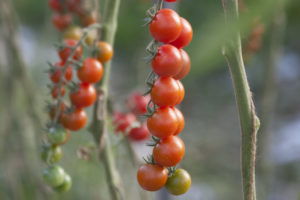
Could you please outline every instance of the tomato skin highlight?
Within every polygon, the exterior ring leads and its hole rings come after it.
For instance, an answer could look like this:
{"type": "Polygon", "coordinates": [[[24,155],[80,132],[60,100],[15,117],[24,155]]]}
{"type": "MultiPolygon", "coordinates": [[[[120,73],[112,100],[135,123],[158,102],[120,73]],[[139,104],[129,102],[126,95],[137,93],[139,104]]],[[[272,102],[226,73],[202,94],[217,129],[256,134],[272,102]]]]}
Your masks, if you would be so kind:
{"type": "Polygon", "coordinates": [[[138,169],[137,174],[137,179],[139,184],[144,190],[151,191],[156,191],[160,189],[165,185],[168,178],[168,170],[165,168],[157,165],[151,164],[144,164],[138,169]]]}
{"type": "Polygon", "coordinates": [[[83,109],[77,108],[71,113],[64,113],[62,116],[62,124],[65,128],[70,130],[73,131],[77,131],[83,128],[85,125],[87,121],[87,116],[86,112],[83,109]]]}
{"type": "Polygon", "coordinates": [[[172,108],[170,107],[159,107],[154,113],[151,117],[148,118],[147,122],[147,126],[150,132],[155,136],[159,138],[165,138],[174,134],[178,128],[178,122],[176,114],[172,108]]]}
{"type": "Polygon", "coordinates": [[[172,77],[178,80],[180,80],[184,78],[189,72],[191,67],[191,63],[189,55],[182,49],[180,49],[180,51],[182,58],[182,67],[180,71],[175,75],[172,77]]]}
{"type": "Polygon", "coordinates": [[[187,171],[183,169],[179,168],[178,168],[171,177],[169,177],[165,186],[165,187],[170,194],[177,195],[181,195],[186,193],[189,189],[191,185],[191,177],[187,171]]]}
{"type": "Polygon", "coordinates": [[[180,110],[176,108],[173,108],[176,114],[178,122],[178,128],[174,134],[175,135],[177,135],[181,133],[184,128],[185,124],[184,116],[180,110]]]}
{"type": "Polygon", "coordinates": [[[108,43],[103,41],[99,41],[96,45],[98,51],[97,55],[97,59],[102,63],[104,63],[112,59],[114,52],[112,46],[108,43]]]}
{"type": "Polygon", "coordinates": [[[178,81],[170,77],[161,77],[157,79],[156,79],[154,83],[150,95],[151,93],[151,98],[153,102],[154,103],[159,106],[175,106],[180,103],[181,93],[181,91],[177,82],[178,81]]]}
{"type": "Polygon", "coordinates": [[[182,83],[178,80],[177,82],[179,89],[179,98],[177,104],[177,105],[183,101],[185,94],[185,89],[182,83]]]}
{"type": "Polygon", "coordinates": [[[164,43],[169,43],[175,40],[180,35],[182,28],[182,26],[179,15],[174,11],[170,9],[160,9],[156,14],[149,26],[149,29],[152,36],[154,38],[158,41],[164,43]]]}
{"type": "Polygon", "coordinates": [[[72,20],[72,16],[69,14],[65,14],[55,13],[52,17],[52,23],[54,27],[61,31],[65,30],[70,24],[72,20]]]}
{"type": "Polygon", "coordinates": [[[159,76],[164,77],[173,76],[177,74],[181,71],[182,67],[182,59],[180,51],[175,47],[171,45],[167,44],[166,44],[159,47],[157,53],[154,58],[151,62],[151,65],[154,72],[159,76]]]}
{"type": "Polygon", "coordinates": [[[72,93],[70,93],[70,99],[73,105],[78,108],[82,108],[90,106],[94,104],[96,100],[97,96],[97,93],[95,87],[91,84],[85,83],[81,83],[76,91],[72,93]]]}
{"type": "Polygon", "coordinates": [[[86,58],[83,62],[83,63],[82,67],[77,70],[77,75],[80,80],[85,83],[96,83],[101,80],[101,79],[103,75],[103,67],[101,63],[96,59],[91,57],[92,58],[86,58]]]}
{"type": "Polygon", "coordinates": [[[183,142],[179,137],[175,136],[171,136],[164,139],[161,139],[154,148],[153,151],[153,156],[156,163],[161,166],[167,167],[171,167],[177,165],[182,159],[184,155],[185,150],[185,146],[183,142]]]}
{"type": "Polygon", "coordinates": [[[140,127],[132,128],[129,132],[128,136],[131,140],[136,141],[142,141],[148,139],[150,135],[150,133],[147,127],[146,123],[142,123],[140,127]]]}
{"type": "Polygon", "coordinates": [[[180,49],[186,47],[191,41],[193,37],[193,32],[191,24],[185,19],[181,17],[181,19],[182,29],[180,34],[176,40],[170,43],[171,44],[180,49]]]}
{"type": "MultiPolygon", "coordinates": [[[[54,64],[55,69],[54,72],[53,72],[49,74],[50,78],[50,80],[54,83],[59,83],[61,78],[62,78],[62,68],[63,68],[65,63],[63,62],[58,62],[54,64]]],[[[68,81],[72,80],[73,72],[72,67],[70,64],[65,70],[64,78],[66,80],[64,81],[68,81]]]]}
{"type": "MultiPolygon", "coordinates": [[[[66,61],[71,54],[72,53],[72,49],[69,47],[73,47],[76,46],[77,42],[77,40],[71,39],[65,39],[64,42],[65,47],[61,50],[58,52],[59,56],[63,62],[67,62],[66,61]]],[[[83,50],[81,46],[78,46],[76,49],[74,54],[73,57],[74,60],[77,60],[82,56],[83,50]]]]}

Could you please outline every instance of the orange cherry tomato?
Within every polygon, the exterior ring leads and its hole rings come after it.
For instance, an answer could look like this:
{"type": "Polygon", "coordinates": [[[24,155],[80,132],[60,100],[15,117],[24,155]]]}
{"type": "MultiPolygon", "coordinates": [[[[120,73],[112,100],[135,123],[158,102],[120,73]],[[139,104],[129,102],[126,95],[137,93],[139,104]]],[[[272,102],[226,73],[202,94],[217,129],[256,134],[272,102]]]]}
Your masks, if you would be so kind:
{"type": "Polygon", "coordinates": [[[180,80],[184,78],[189,72],[191,67],[191,62],[188,54],[182,49],[180,49],[180,51],[182,58],[182,67],[180,71],[175,75],[172,77],[178,80],[180,80]]]}
{"type": "MultiPolygon", "coordinates": [[[[76,46],[77,44],[77,40],[71,39],[65,39],[64,42],[65,47],[61,50],[58,52],[59,56],[63,62],[66,62],[67,58],[68,59],[72,52],[72,50],[71,48],[76,46]]],[[[74,60],[77,60],[82,56],[83,50],[81,46],[78,46],[76,49],[74,54],[73,57],[74,60]]]]}
{"type": "Polygon", "coordinates": [[[97,57],[100,62],[104,63],[112,59],[113,55],[113,50],[112,46],[108,43],[103,41],[99,41],[96,46],[97,46],[97,48],[98,52],[97,57]]]}
{"type": "MultiPolygon", "coordinates": [[[[64,62],[58,62],[54,64],[55,68],[54,72],[50,73],[50,78],[53,83],[59,83],[61,78],[62,78],[62,69],[64,66],[64,62]]],[[[72,79],[73,73],[72,67],[70,64],[65,70],[64,78],[66,81],[70,81],[72,79]]]]}
{"type": "Polygon", "coordinates": [[[158,105],[159,106],[174,106],[180,103],[179,101],[181,97],[181,91],[177,82],[179,82],[178,81],[170,77],[161,77],[154,81],[154,83],[151,92],[151,98],[154,104],[158,105]]]}
{"type": "Polygon", "coordinates": [[[176,114],[174,110],[170,107],[161,107],[157,109],[156,110],[152,116],[148,118],[147,123],[148,128],[151,133],[155,136],[161,138],[165,138],[174,134],[178,128],[178,122],[176,114]]]}
{"type": "Polygon", "coordinates": [[[137,174],[137,179],[139,184],[144,190],[151,191],[156,191],[160,189],[165,186],[166,183],[168,178],[168,170],[164,167],[152,164],[144,164],[138,169],[137,174]]]}
{"type": "Polygon", "coordinates": [[[78,77],[82,82],[87,83],[96,83],[101,80],[103,73],[103,68],[101,63],[96,59],[91,57],[92,58],[87,58],[83,61],[83,65],[82,66],[77,72],[78,77]]]}
{"type": "Polygon", "coordinates": [[[175,40],[180,35],[182,28],[180,17],[176,12],[170,9],[162,9],[158,11],[153,19],[150,24],[149,27],[150,32],[153,38],[155,38],[157,41],[165,43],[169,43],[175,40]]]}
{"type": "Polygon", "coordinates": [[[69,113],[64,113],[62,116],[62,124],[65,128],[70,130],[73,131],[77,131],[83,128],[85,125],[87,121],[87,116],[86,112],[82,109],[80,108],[76,108],[73,112],[69,113]]]}
{"type": "Polygon", "coordinates": [[[181,19],[182,29],[180,34],[176,40],[170,43],[171,44],[178,48],[183,48],[187,46],[191,41],[193,36],[193,32],[191,24],[185,19],[181,17],[181,19]]]}
{"type": "Polygon", "coordinates": [[[175,108],[173,108],[176,114],[178,122],[178,128],[174,134],[175,135],[177,135],[184,129],[185,123],[184,117],[182,113],[179,109],[175,108]]]}
{"type": "Polygon", "coordinates": [[[164,139],[161,139],[154,148],[153,151],[153,157],[156,163],[161,166],[167,167],[171,167],[177,165],[182,159],[184,155],[185,150],[185,146],[183,142],[179,137],[175,136],[171,136],[164,139]]]}
{"type": "Polygon", "coordinates": [[[173,76],[180,72],[182,68],[182,59],[180,51],[175,47],[171,45],[167,44],[166,44],[159,47],[157,52],[154,58],[151,62],[151,65],[154,72],[159,76],[164,77],[173,76]]]}
{"type": "Polygon", "coordinates": [[[71,15],[67,13],[68,14],[55,13],[52,18],[52,23],[57,29],[61,31],[66,29],[70,24],[72,20],[72,16],[71,15]]]}
{"type": "Polygon", "coordinates": [[[70,98],[71,102],[74,106],[78,108],[82,108],[90,106],[94,104],[95,102],[97,97],[97,93],[95,87],[91,84],[85,83],[81,83],[78,88],[75,92],[70,93],[70,98]]]}

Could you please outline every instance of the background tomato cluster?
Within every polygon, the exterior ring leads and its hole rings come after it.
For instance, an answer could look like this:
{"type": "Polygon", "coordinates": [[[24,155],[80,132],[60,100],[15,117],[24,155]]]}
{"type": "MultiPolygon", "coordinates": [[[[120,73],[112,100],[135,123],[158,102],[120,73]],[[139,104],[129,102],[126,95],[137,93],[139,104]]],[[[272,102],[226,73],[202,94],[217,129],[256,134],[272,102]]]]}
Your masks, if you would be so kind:
{"type": "MultiPolygon", "coordinates": [[[[181,16],[185,18],[192,24],[194,31],[193,41],[186,49],[190,56],[192,65],[188,78],[184,79],[183,83],[187,92],[181,108],[187,122],[182,136],[187,148],[181,167],[189,171],[193,179],[193,185],[187,195],[175,199],[206,200],[228,199],[240,200],[240,174],[239,163],[240,137],[237,114],[231,82],[227,66],[221,53],[222,42],[230,36],[228,27],[224,27],[221,1],[193,0],[179,0],[179,5],[172,5],[172,8],[178,8],[181,16]]],[[[300,4],[298,0],[281,0],[285,5],[285,25],[282,29],[285,33],[280,43],[281,53],[275,59],[276,87],[265,91],[268,74],[273,73],[268,71],[270,49],[274,49],[271,43],[274,26],[273,22],[281,13],[273,8],[274,0],[259,1],[247,0],[248,13],[262,14],[260,21],[265,24],[265,32],[262,38],[262,48],[247,61],[247,69],[259,116],[268,116],[272,123],[267,125],[268,119],[262,119],[263,130],[259,134],[260,145],[257,159],[258,187],[258,198],[275,200],[288,199],[297,199],[299,191],[300,173],[299,167],[300,159],[299,155],[300,101],[299,93],[300,85],[300,69],[299,14],[300,4]],[[265,100],[270,93],[275,92],[274,103],[271,114],[265,113],[265,100]],[[272,177],[269,192],[265,192],[264,184],[265,178],[261,174],[272,177]],[[269,136],[266,141],[267,132],[269,136]]],[[[72,177],[73,183],[71,192],[59,196],[41,186],[41,177],[36,172],[42,171],[39,156],[40,135],[34,135],[34,125],[29,119],[30,112],[24,100],[23,90],[20,86],[18,72],[7,73],[10,66],[7,58],[14,55],[6,51],[5,42],[2,33],[5,29],[1,17],[0,46],[0,64],[1,68],[0,129],[0,199],[38,199],[45,192],[49,199],[108,199],[103,166],[98,162],[90,142],[92,138],[86,129],[72,137],[64,149],[64,158],[61,164],[72,177]],[[14,81],[9,85],[5,84],[10,80],[14,81]]],[[[110,85],[111,98],[116,108],[122,109],[129,94],[133,91],[145,92],[144,80],[150,70],[150,66],[141,59],[145,56],[144,50],[151,37],[146,28],[141,26],[146,11],[152,4],[151,0],[123,0],[121,6],[110,85]]],[[[20,37],[20,45],[25,62],[27,72],[32,82],[36,100],[35,108],[40,111],[39,116],[45,122],[48,116],[43,110],[45,97],[51,99],[51,94],[45,89],[48,82],[48,74],[43,72],[47,69],[46,61],[56,62],[58,58],[52,44],[58,43],[60,36],[51,24],[52,14],[46,1],[26,0],[11,0],[18,20],[18,33],[20,37]]],[[[141,199],[136,193],[139,187],[135,179],[136,171],[128,160],[126,148],[121,144],[117,151],[117,164],[122,176],[128,199],[141,199]]],[[[247,38],[252,31],[253,21],[243,17],[243,39],[247,38]]],[[[140,157],[148,154],[152,148],[145,148],[145,144],[135,143],[134,146],[140,157]]],[[[167,199],[162,191],[152,195],[156,199],[167,199]]],[[[87,109],[89,115],[91,110],[87,109]]]]}

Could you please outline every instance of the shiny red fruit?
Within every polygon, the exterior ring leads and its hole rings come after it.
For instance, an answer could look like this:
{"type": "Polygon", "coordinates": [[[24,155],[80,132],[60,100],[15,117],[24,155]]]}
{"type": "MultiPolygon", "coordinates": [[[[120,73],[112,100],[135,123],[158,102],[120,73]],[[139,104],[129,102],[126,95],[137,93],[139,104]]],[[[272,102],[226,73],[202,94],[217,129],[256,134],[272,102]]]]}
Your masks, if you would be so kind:
{"type": "Polygon", "coordinates": [[[131,140],[136,141],[140,141],[148,139],[150,135],[150,133],[147,127],[146,123],[142,123],[140,127],[132,128],[129,133],[128,136],[131,140]]]}
{"type": "Polygon", "coordinates": [[[132,93],[128,99],[127,99],[126,103],[130,111],[131,110],[134,114],[138,115],[142,115],[147,113],[147,106],[150,99],[149,95],[145,96],[141,95],[143,94],[136,93],[132,93]]]}
{"type": "Polygon", "coordinates": [[[180,34],[178,38],[174,41],[169,44],[171,44],[178,48],[183,48],[187,46],[191,41],[193,36],[193,32],[191,24],[185,19],[181,17],[181,19],[182,29],[180,34]]]}
{"type": "Polygon", "coordinates": [[[180,51],[182,58],[182,67],[180,71],[175,75],[172,77],[178,80],[180,80],[184,78],[189,72],[191,67],[191,62],[188,54],[182,49],[180,49],[180,51]]]}
{"type": "Polygon", "coordinates": [[[81,83],[78,88],[75,92],[70,93],[70,99],[72,104],[77,108],[82,108],[90,106],[94,104],[96,100],[97,94],[95,87],[91,84],[85,83],[81,83]]]}
{"type": "Polygon", "coordinates": [[[125,114],[116,112],[113,117],[114,120],[113,121],[114,126],[116,126],[116,132],[126,132],[126,130],[132,123],[136,121],[136,116],[132,113],[125,114]]]}
{"type": "MultiPolygon", "coordinates": [[[[63,62],[66,62],[67,58],[68,59],[72,52],[72,50],[71,48],[75,47],[77,45],[77,41],[72,39],[65,39],[64,42],[65,47],[61,50],[58,52],[59,56],[63,62]]],[[[83,50],[81,46],[78,46],[75,50],[73,57],[74,60],[77,60],[82,56],[83,50]]]]}

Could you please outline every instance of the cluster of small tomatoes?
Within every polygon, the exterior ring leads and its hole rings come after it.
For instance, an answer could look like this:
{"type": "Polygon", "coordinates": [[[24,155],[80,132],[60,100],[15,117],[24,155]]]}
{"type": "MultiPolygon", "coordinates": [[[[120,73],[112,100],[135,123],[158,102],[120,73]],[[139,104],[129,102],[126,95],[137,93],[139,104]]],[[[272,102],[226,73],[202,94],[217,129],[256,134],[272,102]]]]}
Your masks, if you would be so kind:
{"type": "Polygon", "coordinates": [[[150,99],[150,97],[148,96],[144,96],[139,93],[135,92],[130,95],[126,101],[127,106],[130,112],[126,113],[118,112],[114,112],[113,115],[113,124],[115,128],[115,133],[119,133],[120,132],[126,135],[130,140],[135,141],[143,141],[148,139],[150,135],[150,133],[147,126],[145,122],[138,120],[138,117],[147,113],[147,106],[150,99]]]}
{"type": "Polygon", "coordinates": [[[61,145],[65,144],[70,139],[70,131],[76,131],[80,130],[86,125],[87,119],[87,115],[84,109],[94,104],[97,98],[97,91],[94,85],[98,83],[101,79],[103,74],[103,68],[102,64],[110,60],[113,55],[113,49],[108,43],[101,41],[97,41],[96,33],[93,38],[89,33],[94,30],[92,26],[97,20],[82,20],[88,18],[85,14],[91,13],[84,10],[80,0],[49,0],[49,7],[55,12],[53,19],[53,23],[58,30],[64,30],[64,39],[62,44],[58,51],[58,56],[61,60],[54,64],[50,64],[49,77],[51,81],[50,87],[53,100],[53,104],[49,105],[50,122],[47,126],[47,140],[42,148],[41,156],[48,166],[43,172],[43,180],[56,191],[61,192],[68,191],[71,187],[71,177],[65,172],[63,168],[56,164],[62,157],[62,152],[61,145]],[[80,15],[83,26],[89,26],[84,29],[79,26],[72,26],[70,21],[66,20],[66,15],[73,16],[69,13],[67,14],[64,12],[71,12],[80,15]],[[69,100],[70,104],[63,100],[67,89],[69,93],[69,100]],[[83,57],[83,53],[90,56],[83,57]],[[74,72],[76,72],[77,77],[74,76],[74,72]]]}
{"type": "MultiPolygon", "coordinates": [[[[174,11],[170,9],[164,9],[158,8],[154,13],[150,13],[151,20],[149,23],[149,29],[151,34],[155,41],[154,44],[159,44],[153,53],[153,59],[151,60],[152,70],[156,75],[151,86],[150,94],[153,105],[153,112],[149,113],[149,117],[147,120],[147,126],[150,132],[153,136],[153,151],[151,156],[146,160],[147,164],[142,165],[138,170],[137,175],[138,182],[143,189],[150,191],[156,191],[165,186],[168,192],[174,195],[180,195],[187,192],[191,184],[191,178],[189,174],[186,170],[180,168],[176,169],[176,165],[182,160],[185,152],[185,146],[183,142],[178,136],[183,129],[185,124],[184,117],[180,110],[176,106],[184,99],[185,90],[180,80],[186,76],[190,70],[191,64],[189,56],[182,48],[186,47],[192,40],[193,32],[191,25],[187,20],[181,17],[174,11]]],[[[165,0],[168,2],[174,2],[177,0],[165,0]]]]}

